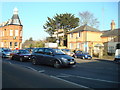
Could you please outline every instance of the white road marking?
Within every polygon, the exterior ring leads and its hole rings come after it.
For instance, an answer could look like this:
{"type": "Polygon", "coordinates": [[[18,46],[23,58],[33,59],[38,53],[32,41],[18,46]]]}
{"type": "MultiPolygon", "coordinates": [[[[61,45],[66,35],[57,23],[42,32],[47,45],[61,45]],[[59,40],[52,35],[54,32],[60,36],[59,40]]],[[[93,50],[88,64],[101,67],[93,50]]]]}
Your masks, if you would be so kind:
{"type": "Polygon", "coordinates": [[[45,72],[45,70],[39,70],[38,72],[43,73],[41,72],[45,72]]]}
{"type": "Polygon", "coordinates": [[[115,83],[120,84],[120,82],[112,81],[105,80],[99,79],[90,78],[79,76],[74,76],[76,77],[86,79],[99,81],[111,83],[115,83]]]}
{"type": "Polygon", "coordinates": [[[10,61],[9,64],[12,64],[10,61]]]}
{"type": "Polygon", "coordinates": [[[71,77],[69,76],[74,77],[81,78],[91,80],[102,81],[102,82],[115,83],[120,84],[120,82],[112,81],[99,79],[90,78],[81,76],[78,76],[66,74],[61,74],[64,75],[71,77]]]}
{"type": "Polygon", "coordinates": [[[38,71],[37,70],[33,68],[28,66],[23,66],[34,71],[38,71]]]}
{"type": "Polygon", "coordinates": [[[90,88],[76,83],[65,80],[54,76],[49,76],[56,79],[61,80],[65,82],[70,83],[74,85],[78,86],[82,88],[87,88],[92,90],[94,90],[90,88]]]}

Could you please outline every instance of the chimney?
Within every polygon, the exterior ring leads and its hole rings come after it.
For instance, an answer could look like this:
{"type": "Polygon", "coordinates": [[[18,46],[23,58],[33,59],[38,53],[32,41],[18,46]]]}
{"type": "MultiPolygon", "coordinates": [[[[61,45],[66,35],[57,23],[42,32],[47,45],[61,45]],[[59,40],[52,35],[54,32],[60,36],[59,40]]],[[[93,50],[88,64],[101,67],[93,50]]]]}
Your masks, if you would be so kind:
{"type": "Polygon", "coordinates": [[[115,28],[115,24],[114,20],[112,20],[111,25],[111,30],[114,30],[115,28]]]}

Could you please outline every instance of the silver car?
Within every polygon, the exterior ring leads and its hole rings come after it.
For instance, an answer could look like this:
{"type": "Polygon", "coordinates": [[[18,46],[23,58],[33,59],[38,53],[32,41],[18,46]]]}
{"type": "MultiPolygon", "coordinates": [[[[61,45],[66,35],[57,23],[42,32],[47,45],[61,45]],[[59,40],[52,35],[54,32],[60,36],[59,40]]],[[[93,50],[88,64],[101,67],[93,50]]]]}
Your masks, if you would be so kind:
{"type": "Polygon", "coordinates": [[[10,57],[10,53],[13,52],[8,48],[0,48],[0,52],[2,56],[2,58],[10,57]]]}

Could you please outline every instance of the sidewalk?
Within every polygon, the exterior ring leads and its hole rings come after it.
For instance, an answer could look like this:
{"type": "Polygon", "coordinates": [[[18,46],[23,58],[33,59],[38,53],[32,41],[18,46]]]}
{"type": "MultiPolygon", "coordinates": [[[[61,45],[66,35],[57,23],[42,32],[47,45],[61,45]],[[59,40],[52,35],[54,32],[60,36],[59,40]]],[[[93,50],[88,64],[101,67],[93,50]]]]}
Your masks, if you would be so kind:
{"type": "Polygon", "coordinates": [[[96,60],[101,60],[110,61],[114,61],[114,58],[102,58],[94,57],[91,59],[96,60]]]}

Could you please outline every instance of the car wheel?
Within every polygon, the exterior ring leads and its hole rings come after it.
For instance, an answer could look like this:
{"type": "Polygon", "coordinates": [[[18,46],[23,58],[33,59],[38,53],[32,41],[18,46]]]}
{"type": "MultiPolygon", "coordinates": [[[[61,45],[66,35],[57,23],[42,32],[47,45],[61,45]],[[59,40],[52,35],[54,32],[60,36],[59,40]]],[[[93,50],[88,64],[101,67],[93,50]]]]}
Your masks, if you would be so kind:
{"type": "Polygon", "coordinates": [[[21,57],[20,56],[20,61],[23,62],[23,58],[21,57]]]}
{"type": "Polygon", "coordinates": [[[11,60],[15,60],[14,55],[13,57],[12,55],[11,60]]]}
{"type": "Polygon", "coordinates": [[[32,62],[33,65],[37,65],[37,62],[35,58],[34,59],[33,57],[32,62]]]}
{"type": "Polygon", "coordinates": [[[53,65],[55,68],[60,68],[61,65],[60,65],[59,61],[55,61],[53,65]]]}

